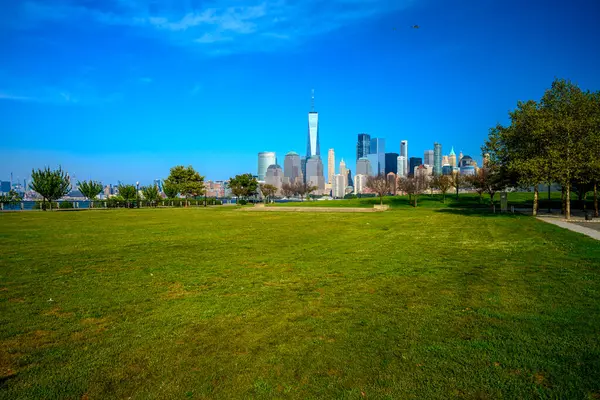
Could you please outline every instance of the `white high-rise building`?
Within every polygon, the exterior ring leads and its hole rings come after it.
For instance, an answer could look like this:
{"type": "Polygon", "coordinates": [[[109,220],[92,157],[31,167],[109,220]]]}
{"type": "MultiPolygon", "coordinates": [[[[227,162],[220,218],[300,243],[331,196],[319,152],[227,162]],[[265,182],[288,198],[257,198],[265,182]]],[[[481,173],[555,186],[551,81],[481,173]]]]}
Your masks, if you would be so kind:
{"type": "Polygon", "coordinates": [[[361,174],[357,174],[354,178],[354,193],[357,194],[363,193],[363,192],[366,187],[366,183],[368,176],[368,175],[361,174]]]}
{"type": "Polygon", "coordinates": [[[340,174],[336,174],[333,181],[332,188],[332,196],[335,198],[343,198],[345,195],[345,185],[344,180],[345,182],[344,176],[340,174]]]}
{"type": "Polygon", "coordinates": [[[399,177],[403,177],[407,175],[405,168],[406,164],[407,166],[406,159],[404,156],[398,156],[397,159],[397,176],[399,177]]]}
{"type": "Polygon", "coordinates": [[[314,111],[314,90],[312,90],[311,103],[311,110],[308,115],[308,128],[307,151],[307,157],[320,156],[319,132],[318,125],[318,112],[314,111]]]}
{"type": "Polygon", "coordinates": [[[408,170],[408,159],[409,161],[408,154],[408,141],[406,140],[402,140],[400,146],[400,156],[404,157],[404,176],[407,176],[409,171],[408,170]]]}
{"type": "Polygon", "coordinates": [[[344,188],[348,185],[348,181],[347,183],[348,178],[348,174],[347,170],[346,165],[343,159],[342,159],[339,166],[340,174],[344,179],[344,188]]]}
{"type": "Polygon", "coordinates": [[[258,169],[257,173],[259,181],[264,181],[267,169],[271,165],[276,164],[276,152],[258,152],[258,169]]]}
{"type": "Polygon", "coordinates": [[[333,181],[335,173],[335,153],[333,148],[330,148],[328,152],[328,182],[330,185],[333,184],[333,181]]]}
{"type": "Polygon", "coordinates": [[[277,189],[277,194],[279,194],[282,186],[284,174],[282,168],[276,164],[271,164],[267,169],[265,177],[265,183],[275,186],[277,189]]]}
{"type": "Polygon", "coordinates": [[[369,176],[372,174],[371,161],[367,158],[361,158],[357,161],[356,168],[356,175],[360,174],[364,175],[369,176]]]}

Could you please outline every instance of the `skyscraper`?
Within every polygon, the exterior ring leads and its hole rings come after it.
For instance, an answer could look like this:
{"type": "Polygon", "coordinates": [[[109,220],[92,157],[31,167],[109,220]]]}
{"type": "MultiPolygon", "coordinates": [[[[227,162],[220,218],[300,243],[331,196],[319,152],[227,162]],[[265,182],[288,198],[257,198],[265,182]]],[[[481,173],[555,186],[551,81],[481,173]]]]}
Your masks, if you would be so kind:
{"type": "Polygon", "coordinates": [[[359,194],[363,192],[366,186],[367,176],[368,175],[358,174],[355,177],[354,194],[359,194]]]}
{"type": "Polygon", "coordinates": [[[264,181],[265,176],[267,169],[270,165],[276,164],[276,156],[275,152],[258,152],[258,169],[257,173],[259,181],[264,181]]]}
{"type": "Polygon", "coordinates": [[[347,186],[354,186],[352,177],[352,173],[351,169],[348,169],[347,172],[347,186]]]}
{"type": "Polygon", "coordinates": [[[345,195],[345,183],[344,185],[345,178],[342,174],[338,174],[334,176],[334,180],[332,186],[332,197],[337,198],[343,198],[345,195]]]}
{"type": "Polygon", "coordinates": [[[433,174],[437,176],[441,175],[442,169],[442,147],[440,143],[435,142],[434,145],[434,155],[433,170],[433,174]]]}
{"type": "Polygon", "coordinates": [[[276,164],[271,164],[267,169],[265,177],[265,183],[275,186],[278,194],[280,192],[283,181],[283,172],[280,166],[276,164]]]}
{"type": "Polygon", "coordinates": [[[289,183],[293,183],[302,176],[302,168],[300,160],[300,156],[295,152],[291,151],[286,154],[284,161],[284,177],[285,181],[289,183]]]}
{"type": "Polygon", "coordinates": [[[328,152],[328,183],[333,185],[333,181],[335,173],[335,155],[334,150],[332,147],[328,152]]]}
{"type": "Polygon", "coordinates": [[[421,158],[415,157],[410,157],[409,162],[409,167],[410,169],[408,173],[410,175],[414,175],[415,171],[415,167],[417,167],[423,164],[423,162],[421,158]]]}
{"type": "Polygon", "coordinates": [[[456,155],[452,145],[451,151],[448,158],[449,160],[449,164],[451,167],[455,167],[457,166],[457,162],[456,155]]]}
{"type": "Polygon", "coordinates": [[[372,138],[370,142],[370,146],[369,157],[368,157],[371,161],[371,166],[373,170],[373,175],[383,174],[385,170],[385,139],[381,138],[372,138]],[[377,164],[374,163],[374,158],[370,156],[374,154],[378,155],[376,156],[377,164]]]}
{"type": "Polygon", "coordinates": [[[372,173],[371,168],[371,164],[369,160],[369,159],[362,157],[364,158],[360,158],[357,162],[356,169],[356,175],[355,179],[357,179],[358,175],[370,176],[372,173]]]}
{"type": "Polygon", "coordinates": [[[400,156],[404,157],[404,176],[406,176],[409,174],[408,163],[409,158],[408,155],[408,141],[406,140],[402,140],[400,146],[400,156]]]}
{"type": "Polygon", "coordinates": [[[404,156],[398,156],[397,159],[397,173],[398,177],[402,177],[407,175],[406,171],[405,170],[406,160],[404,156]]]}
{"type": "Polygon", "coordinates": [[[306,164],[306,172],[305,181],[310,183],[318,188],[316,193],[322,193],[324,189],[325,185],[323,173],[323,164],[320,156],[316,155],[311,157],[307,159],[306,164]]]}
{"type": "Polygon", "coordinates": [[[391,172],[392,172],[397,175],[398,171],[398,167],[397,160],[399,156],[398,153],[385,153],[385,173],[386,175],[391,172]]]}
{"type": "Polygon", "coordinates": [[[364,157],[367,157],[370,151],[370,143],[371,139],[369,134],[361,133],[362,134],[358,134],[357,149],[357,154],[356,158],[357,160],[364,157]]]}
{"type": "Polygon", "coordinates": [[[442,155],[442,166],[447,165],[449,165],[449,159],[448,155],[444,155],[443,157],[442,155]]]}
{"type": "Polygon", "coordinates": [[[302,180],[302,182],[306,182],[306,173],[307,157],[303,156],[302,156],[300,160],[301,164],[302,180]]]}
{"type": "Polygon", "coordinates": [[[434,160],[434,151],[432,150],[425,150],[424,154],[423,163],[424,164],[433,166],[434,160]]]}
{"type": "Polygon", "coordinates": [[[319,132],[318,127],[318,113],[314,109],[314,89],[312,90],[311,105],[311,110],[308,114],[308,128],[307,151],[307,157],[316,156],[320,156],[319,132]]]}
{"type": "Polygon", "coordinates": [[[342,159],[339,166],[340,174],[343,178],[343,182],[344,190],[347,185],[347,172],[346,165],[343,159],[342,159]]]}

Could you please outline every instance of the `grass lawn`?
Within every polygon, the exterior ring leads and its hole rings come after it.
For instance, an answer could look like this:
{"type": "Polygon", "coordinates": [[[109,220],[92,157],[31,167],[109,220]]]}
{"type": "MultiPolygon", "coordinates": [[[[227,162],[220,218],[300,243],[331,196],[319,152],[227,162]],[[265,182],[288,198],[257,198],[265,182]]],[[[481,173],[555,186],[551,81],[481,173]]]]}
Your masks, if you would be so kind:
{"type": "Polygon", "coordinates": [[[600,386],[600,242],[526,216],[473,213],[450,209],[422,209],[363,214],[247,213],[227,207],[208,209],[147,209],[69,212],[0,213],[0,399],[93,398],[300,398],[397,399],[414,398],[599,398],[600,386]]]}
{"type": "MultiPolygon", "coordinates": [[[[460,193],[458,200],[455,193],[447,193],[444,202],[441,194],[423,194],[418,197],[418,207],[429,208],[491,208],[490,196],[486,194],[482,195],[481,203],[478,195],[474,193],[460,193]]],[[[311,201],[302,201],[270,204],[269,206],[284,207],[288,206],[321,207],[365,207],[372,208],[374,204],[380,204],[380,197],[364,197],[354,199],[311,201]]],[[[533,200],[533,192],[513,192],[508,194],[508,205],[517,207],[532,208],[533,200]]],[[[406,196],[388,196],[384,197],[384,204],[388,204],[393,208],[413,208],[413,201],[409,202],[409,198],[406,196]]],[[[552,207],[557,209],[561,208],[561,192],[551,192],[551,198],[550,202],[552,207]]],[[[548,206],[548,197],[547,193],[540,193],[540,200],[539,205],[541,211],[548,206]]],[[[573,193],[572,202],[572,210],[581,206],[573,193]]],[[[494,198],[497,208],[500,209],[500,194],[498,193],[494,198]]],[[[593,209],[593,201],[588,195],[587,204],[588,209],[593,209]]]]}

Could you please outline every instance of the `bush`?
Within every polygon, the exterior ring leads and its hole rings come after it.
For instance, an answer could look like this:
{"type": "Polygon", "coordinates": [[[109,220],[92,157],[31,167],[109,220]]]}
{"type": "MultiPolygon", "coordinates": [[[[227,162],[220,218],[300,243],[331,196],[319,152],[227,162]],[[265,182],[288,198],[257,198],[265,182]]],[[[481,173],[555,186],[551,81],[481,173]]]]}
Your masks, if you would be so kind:
{"type": "Polygon", "coordinates": [[[74,207],[74,206],[73,202],[69,201],[63,201],[59,203],[59,208],[62,209],[73,209],[74,207]]]}
{"type": "MultiPolygon", "coordinates": [[[[47,210],[56,209],[60,208],[59,207],[59,203],[55,202],[54,203],[50,202],[47,201],[45,205],[47,210]]],[[[41,200],[36,200],[33,206],[34,211],[35,210],[40,210],[42,209],[43,203],[41,200]]]]}
{"type": "Polygon", "coordinates": [[[238,205],[245,205],[249,203],[244,199],[238,199],[237,202],[238,205]]]}
{"type": "Polygon", "coordinates": [[[358,197],[354,194],[350,193],[344,196],[344,199],[355,199],[358,197]]]}

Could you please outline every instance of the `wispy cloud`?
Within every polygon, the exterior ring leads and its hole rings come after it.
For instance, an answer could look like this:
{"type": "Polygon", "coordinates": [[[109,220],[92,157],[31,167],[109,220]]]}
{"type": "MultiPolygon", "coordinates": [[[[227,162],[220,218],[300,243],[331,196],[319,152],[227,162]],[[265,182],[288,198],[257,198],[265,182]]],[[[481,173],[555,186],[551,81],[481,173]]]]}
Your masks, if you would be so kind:
{"type": "Polygon", "coordinates": [[[112,0],[83,2],[75,0],[26,0],[21,3],[17,14],[23,28],[56,22],[74,24],[94,24],[131,27],[141,35],[150,35],[181,46],[191,47],[210,54],[218,54],[242,51],[263,51],[282,47],[282,43],[301,42],[308,37],[329,32],[359,21],[409,6],[414,0],[305,0],[296,2],[283,0],[239,0],[233,8],[230,1],[218,0],[210,2],[210,6],[200,6],[206,2],[170,0],[112,0]]]}
{"type": "Polygon", "coordinates": [[[119,92],[116,92],[105,95],[100,95],[92,93],[85,93],[81,92],[81,96],[68,91],[50,87],[42,87],[40,88],[33,88],[29,90],[24,90],[17,92],[14,91],[0,90],[0,100],[26,102],[50,104],[54,104],[58,105],[63,104],[79,104],[84,105],[109,103],[120,100],[122,96],[119,92]]]}

